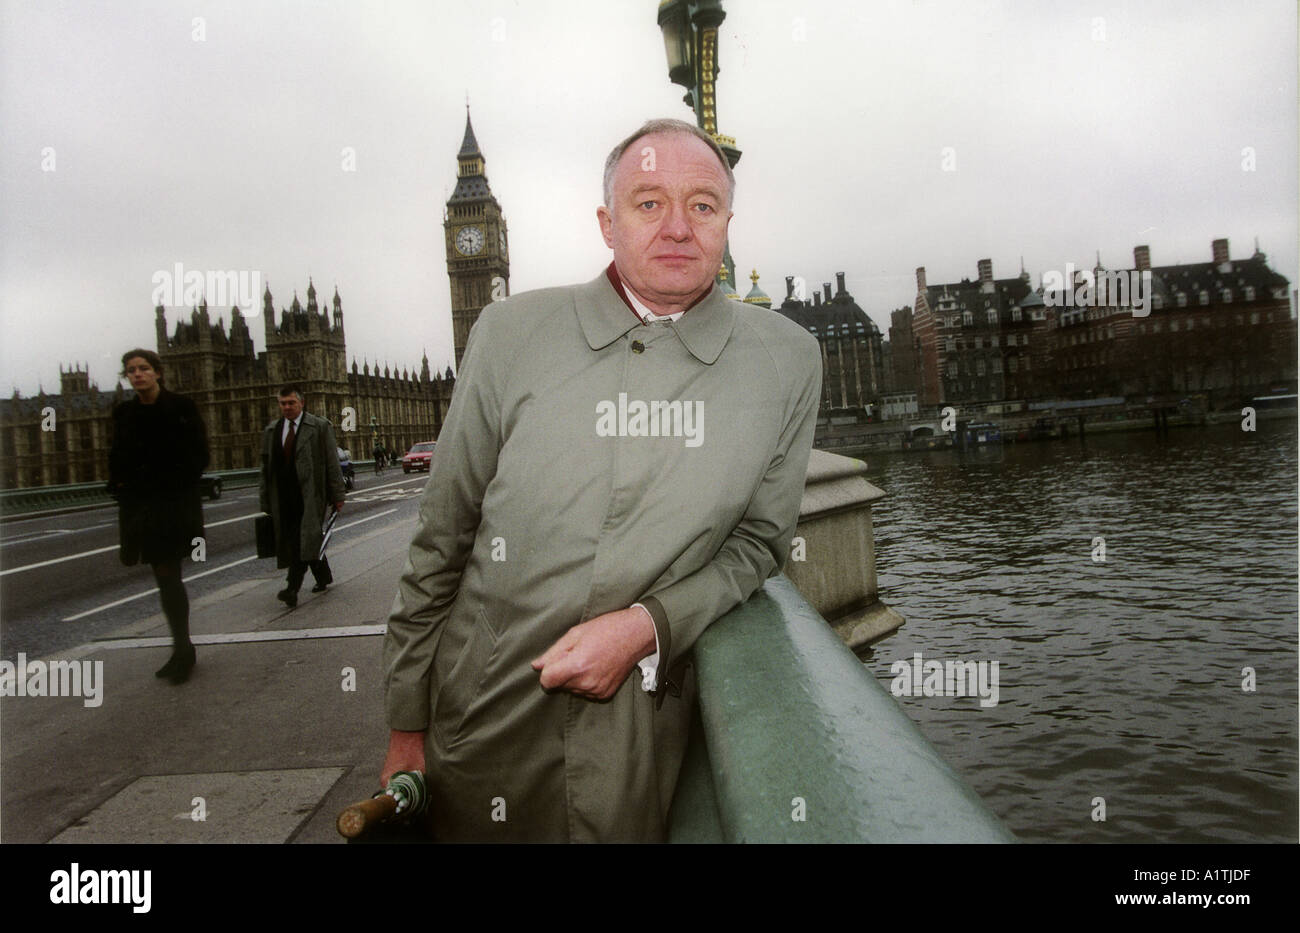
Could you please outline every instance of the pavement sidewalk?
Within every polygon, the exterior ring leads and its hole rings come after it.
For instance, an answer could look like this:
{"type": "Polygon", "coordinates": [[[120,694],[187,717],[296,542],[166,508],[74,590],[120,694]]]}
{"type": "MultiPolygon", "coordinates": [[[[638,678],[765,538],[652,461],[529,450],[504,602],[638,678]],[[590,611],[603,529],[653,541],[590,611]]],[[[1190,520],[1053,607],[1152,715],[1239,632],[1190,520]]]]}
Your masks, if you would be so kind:
{"type": "Polygon", "coordinates": [[[199,660],[187,684],[175,686],[152,675],[171,652],[165,620],[160,612],[58,658],[102,663],[102,703],[88,707],[82,697],[11,697],[0,701],[0,842],[286,842],[341,843],[333,822],[342,808],[375,792],[386,746],[381,666],[382,632],[414,528],[410,521],[358,525],[354,536],[332,542],[330,560],[335,582],[326,593],[311,595],[309,574],[296,609],[289,610],[275,598],[284,580],[270,559],[251,564],[247,578],[191,602],[191,629],[199,660]]]}

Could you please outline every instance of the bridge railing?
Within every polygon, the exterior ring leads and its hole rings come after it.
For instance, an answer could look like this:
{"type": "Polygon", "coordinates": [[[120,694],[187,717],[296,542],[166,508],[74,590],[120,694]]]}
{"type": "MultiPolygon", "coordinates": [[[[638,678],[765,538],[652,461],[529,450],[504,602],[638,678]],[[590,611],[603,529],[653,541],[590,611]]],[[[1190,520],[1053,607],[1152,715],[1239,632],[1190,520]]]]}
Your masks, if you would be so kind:
{"type": "Polygon", "coordinates": [[[670,815],[670,842],[1014,842],[1015,838],[928,742],[893,698],[786,577],[768,579],[761,592],[707,628],[694,647],[699,695],[699,714],[670,815]]]}
{"type": "MultiPolygon", "coordinates": [[[[108,495],[104,480],[90,483],[45,486],[11,490],[0,490],[0,516],[8,517],[33,512],[62,509],[89,508],[113,504],[114,500],[108,495]]],[[[208,471],[203,475],[221,478],[223,489],[235,489],[258,485],[260,470],[256,469],[222,471],[208,471]]]]}

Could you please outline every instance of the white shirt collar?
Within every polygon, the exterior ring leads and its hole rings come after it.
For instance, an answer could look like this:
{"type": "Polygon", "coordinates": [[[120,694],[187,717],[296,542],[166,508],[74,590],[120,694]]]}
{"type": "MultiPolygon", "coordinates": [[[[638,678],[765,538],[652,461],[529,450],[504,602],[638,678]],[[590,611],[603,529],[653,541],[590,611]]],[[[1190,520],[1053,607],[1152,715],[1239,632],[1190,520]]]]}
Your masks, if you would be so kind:
{"type": "Polygon", "coordinates": [[[669,320],[676,321],[686,312],[684,311],[668,315],[658,315],[645,305],[624,280],[623,288],[633,309],[646,324],[669,320]]]}

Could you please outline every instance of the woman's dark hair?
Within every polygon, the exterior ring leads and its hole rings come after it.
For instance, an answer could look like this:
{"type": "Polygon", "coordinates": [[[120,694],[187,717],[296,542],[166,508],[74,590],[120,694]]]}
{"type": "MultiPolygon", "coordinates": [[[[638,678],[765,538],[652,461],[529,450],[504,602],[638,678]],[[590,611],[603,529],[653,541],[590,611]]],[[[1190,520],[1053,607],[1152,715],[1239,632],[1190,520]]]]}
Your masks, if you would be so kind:
{"type": "Polygon", "coordinates": [[[127,362],[134,358],[141,358],[147,361],[152,369],[157,373],[159,385],[163,384],[163,365],[160,357],[156,352],[141,348],[137,348],[127,351],[122,357],[122,367],[123,371],[121,375],[125,378],[127,362]]]}

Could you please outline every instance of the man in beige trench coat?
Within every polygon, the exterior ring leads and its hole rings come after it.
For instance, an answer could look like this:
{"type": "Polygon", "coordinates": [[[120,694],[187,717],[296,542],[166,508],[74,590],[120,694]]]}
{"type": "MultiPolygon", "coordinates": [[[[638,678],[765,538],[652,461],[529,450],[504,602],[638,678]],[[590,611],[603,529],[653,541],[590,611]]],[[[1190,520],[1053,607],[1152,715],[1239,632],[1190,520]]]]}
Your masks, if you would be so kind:
{"type": "Polygon", "coordinates": [[[821,365],[816,340],[778,313],[729,301],[713,283],[725,249],[734,181],[720,148],[693,126],[679,121],[652,121],[611,152],[598,221],[615,261],[591,283],[519,294],[484,308],[471,334],[421,504],[420,520],[389,619],[384,658],[390,742],[381,780],[402,769],[427,770],[437,836],[446,841],[661,841],[683,755],[694,692],[688,652],[703,629],[745,599],[784,564],[797,518],[820,393],[821,365]]]}

